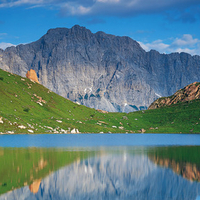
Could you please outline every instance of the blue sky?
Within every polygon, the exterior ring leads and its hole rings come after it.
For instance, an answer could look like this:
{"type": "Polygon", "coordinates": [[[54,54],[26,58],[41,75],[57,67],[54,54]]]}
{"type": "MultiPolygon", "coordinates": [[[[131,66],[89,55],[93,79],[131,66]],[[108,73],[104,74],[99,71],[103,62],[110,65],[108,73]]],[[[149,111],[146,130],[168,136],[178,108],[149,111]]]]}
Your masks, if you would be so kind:
{"type": "Polygon", "coordinates": [[[147,51],[154,49],[162,53],[181,52],[187,52],[193,55],[200,55],[200,0],[0,0],[0,48],[4,49],[8,46],[29,43],[37,40],[45,34],[50,28],[63,27],[70,28],[76,24],[83,26],[89,29],[94,33],[98,31],[103,31],[110,34],[121,36],[128,36],[139,42],[142,47],[147,51]]]}

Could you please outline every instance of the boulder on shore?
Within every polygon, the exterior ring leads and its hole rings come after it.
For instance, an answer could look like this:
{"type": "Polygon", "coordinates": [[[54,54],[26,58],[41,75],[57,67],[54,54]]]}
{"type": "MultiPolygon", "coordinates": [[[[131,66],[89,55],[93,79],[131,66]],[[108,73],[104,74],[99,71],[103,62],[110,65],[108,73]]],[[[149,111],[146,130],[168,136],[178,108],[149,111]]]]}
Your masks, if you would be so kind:
{"type": "Polygon", "coordinates": [[[39,83],[37,75],[35,71],[36,70],[30,69],[31,70],[27,72],[26,77],[31,80],[36,82],[39,83]]]}

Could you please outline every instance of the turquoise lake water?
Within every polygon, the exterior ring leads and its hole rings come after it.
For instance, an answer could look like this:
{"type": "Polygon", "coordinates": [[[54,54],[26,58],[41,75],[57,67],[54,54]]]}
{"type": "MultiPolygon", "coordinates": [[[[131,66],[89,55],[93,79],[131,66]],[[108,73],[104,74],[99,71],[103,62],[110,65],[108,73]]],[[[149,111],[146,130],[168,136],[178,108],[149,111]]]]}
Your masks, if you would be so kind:
{"type": "Polygon", "coordinates": [[[149,146],[180,145],[200,145],[200,134],[168,134],[41,134],[33,135],[29,134],[23,135],[0,135],[0,147],[62,147],[77,146],[81,147],[92,146],[149,146]]]}

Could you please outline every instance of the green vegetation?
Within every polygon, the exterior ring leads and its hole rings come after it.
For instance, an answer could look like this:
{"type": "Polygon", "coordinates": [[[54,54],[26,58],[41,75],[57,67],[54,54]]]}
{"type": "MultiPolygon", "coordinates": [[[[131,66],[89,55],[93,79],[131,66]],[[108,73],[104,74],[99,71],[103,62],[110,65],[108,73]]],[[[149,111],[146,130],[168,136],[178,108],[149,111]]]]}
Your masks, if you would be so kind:
{"type": "Polygon", "coordinates": [[[198,82],[194,85],[196,86],[200,85],[200,82],[198,82]]]}
{"type": "Polygon", "coordinates": [[[8,191],[28,185],[32,184],[34,180],[41,179],[48,175],[52,172],[57,170],[63,166],[65,166],[74,162],[79,162],[82,160],[94,155],[94,152],[90,151],[71,151],[66,149],[36,148],[30,148],[26,149],[22,148],[0,148],[0,195],[8,191]]]}
{"type": "Polygon", "coordinates": [[[146,133],[200,133],[200,100],[196,100],[158,109],[152,110],[140,111],[127,114],[128,113],[101,113],[93,109],[72,102],[52,92],[43,86],[33,82],[28,79],[0,70],[0,77],[2,78],[0,82],[0,133],[69,133],[69,130],[77,129],[82,133],[98,133],[102,132],[107,133],[140,133],[143,128],[146,133]]]}
{"type": "Polygon", "coordinates": [[[174,161],[177,163],[188,163],[198,165],[196,166],[200,167],[200,160],[199,158],[200,146],[174,146],[172,147],[156,147],[152,149],[148,153],[149,156],[154,157],[161,159],[167,159],[171,161],[173,160],[174,161]]]}
{"type": "Polygon", "coordinates": [[[199,156],[200,146],[182,146],[178,147],[176,146],[174,147],[159,147],[153,148],[151,152],[150,150],[148,153],[149,158],[156,164],[162,166],[160,167],[165,167],[170,168],[176,173],[191,181],[196,181],[200,182],[200,163],[199,156]]]}

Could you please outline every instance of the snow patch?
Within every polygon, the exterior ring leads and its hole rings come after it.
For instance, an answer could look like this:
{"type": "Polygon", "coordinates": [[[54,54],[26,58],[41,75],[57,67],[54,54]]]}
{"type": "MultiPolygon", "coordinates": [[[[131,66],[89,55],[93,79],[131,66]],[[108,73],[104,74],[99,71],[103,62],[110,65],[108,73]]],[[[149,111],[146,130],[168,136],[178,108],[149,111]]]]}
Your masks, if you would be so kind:
{"type": "Polygon", "coordinates": [[[154,94],[160,98],[162,97],[162,96],[156,93],[154,94]]]}
{"type": "Polygon", "coordinates": [[[92,87],[89,87],[84,89],[84,93],[91,93],[92,91],[92,87]]]}

